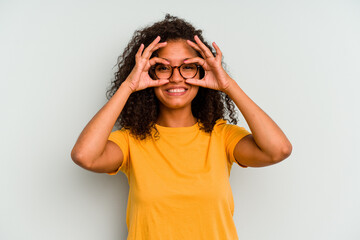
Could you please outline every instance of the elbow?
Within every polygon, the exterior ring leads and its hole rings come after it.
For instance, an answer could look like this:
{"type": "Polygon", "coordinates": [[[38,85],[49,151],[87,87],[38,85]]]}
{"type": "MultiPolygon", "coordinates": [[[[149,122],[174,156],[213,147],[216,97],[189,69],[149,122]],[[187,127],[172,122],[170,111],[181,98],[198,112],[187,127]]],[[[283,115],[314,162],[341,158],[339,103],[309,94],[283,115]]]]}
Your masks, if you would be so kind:
{"type": "Polygon", "coordinates": [[[292,147],[291,143],[288,143],[288,144],[282,147],[278,154],[272,157],[272,161],[273,163],[277,163],[282,161],[290,156],[292,152],[292,147]]]}
{"type": "Polygon", "coordinates": [[[75,164],[86,169],[90,169],[91,167],[91,160],[90,162],[82,152],[78,151],[74,148],[73,148],[71,152],[71,158],[75,164]]]}

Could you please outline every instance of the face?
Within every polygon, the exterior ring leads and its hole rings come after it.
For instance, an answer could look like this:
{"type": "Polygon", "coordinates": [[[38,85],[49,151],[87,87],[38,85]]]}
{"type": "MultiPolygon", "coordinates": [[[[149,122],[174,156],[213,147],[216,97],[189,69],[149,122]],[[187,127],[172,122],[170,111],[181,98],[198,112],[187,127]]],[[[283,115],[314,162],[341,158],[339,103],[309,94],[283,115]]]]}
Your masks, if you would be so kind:
{"type": "MultiPolygon", "coordinates": [[[[159,87],[155,87],[154,91],[156,96],[160,102],[160,110],[169,109],[176,109],[188,107],[191,108],[191,103],[197,94],[199,87],[192,85],[186,83],[184,78],[180,74],[178,69],[174,69],[172,75],[169,80],[169,83],[165,85],[159,87]]],[[[184,60],[190,58],[197,57],[196,51],[186,43],[186,40],[178,40],[174,41],[169,41],[165,47],[158,50],[158,57],[163,58],[170,62],[170,66],[179,66],[184,63],[184,60]]],[[[199,78],[199,73],[193,78],[199,78]]]]}

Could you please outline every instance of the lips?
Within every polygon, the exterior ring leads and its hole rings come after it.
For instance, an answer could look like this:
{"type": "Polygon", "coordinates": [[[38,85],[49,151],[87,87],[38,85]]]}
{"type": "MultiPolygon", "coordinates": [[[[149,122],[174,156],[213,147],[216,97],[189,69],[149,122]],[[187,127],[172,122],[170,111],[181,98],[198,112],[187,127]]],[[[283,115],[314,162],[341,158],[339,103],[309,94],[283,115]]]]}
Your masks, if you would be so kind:
{"type": "Polygon", "coordinates": [[[181,96],[187,93],[188,89],[187,87],[177,87],[171,86],[173,87],[169,87],[165,89],[165,91],[166,95],[171,96],[181,96]]]}
{"type": "Polygon", "coordinates": [[[165,91],[170,92],[183,92],[189,89],[186,87],[179,87],[181,86],[177,87],[173,86],[171,87],[169,87],[165,89],[165,91]]]}
{"type": "Polygon", "coordinates": [[[180,92],[184,92],[188,89],[182,88],[172,88],[165,91],[173,93],[180,92]]]}

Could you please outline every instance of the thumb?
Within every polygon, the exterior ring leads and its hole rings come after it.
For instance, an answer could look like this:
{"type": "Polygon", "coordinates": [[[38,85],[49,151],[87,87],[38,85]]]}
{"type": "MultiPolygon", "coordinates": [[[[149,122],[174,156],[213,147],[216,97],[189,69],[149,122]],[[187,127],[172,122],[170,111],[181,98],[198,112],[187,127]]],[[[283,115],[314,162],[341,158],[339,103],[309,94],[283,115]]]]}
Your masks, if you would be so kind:
{"type": "Polygon", "coordinates": [[[161,79],[159,80],[152,80],[149,85],[149,87],[156,87],[164,85],[170,81],[166,79],[161,79]]]}
{"type": "Polygon", "coordinates": [[[185,82],[189,84],[203,87],[206,87],[206,84],[204,80],[194,79],[186,79],[185,82]]]}

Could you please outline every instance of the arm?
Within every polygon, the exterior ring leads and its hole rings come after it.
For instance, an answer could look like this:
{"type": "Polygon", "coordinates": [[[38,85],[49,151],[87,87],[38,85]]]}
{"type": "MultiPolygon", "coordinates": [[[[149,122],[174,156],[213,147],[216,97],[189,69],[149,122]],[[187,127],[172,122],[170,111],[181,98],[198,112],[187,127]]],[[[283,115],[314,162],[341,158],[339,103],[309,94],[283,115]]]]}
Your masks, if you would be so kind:
{"type": "Polygon", "coordinates": [[[114,142],[107,140],[118,117],[122,111],[131,93],[150,87],[156,87],[168,83],[168,80],[155,80],[151,79],[148,73],[151,66],[157,63],[169,64],[166,60],[155,57],[150,59],[152,52],[162,47],[166,46],[166,42],[159,43],[161,37],[157,37],[145,50],[142,43],[135,57],[136,63],[132,71],[127,78],[121,85],[112,97],[89,122],[81,133],[71,152],[71,157],[75,163],[84,168],[96,172],[113,172],[117,170],[122,163],[123,159],[123,154],[120,148],[114,142]]]}
{"type": "Polygon", "coordinates": [[[114,143],[107,140],[116,121],[131,93],[130,89],[126,84],[122,84],[113,96],[99,111],[89,122],[81,133],[71,152],[71,157],[76,164],[88,170],[99,172],[110,172],[116,170],[121,165],[123,157],[121,149],[114,143]]]}
{"type": "Polygon", "coordinates": [[[207,46],[196,36],[194,36],[195,43],[188,40],[187,43],[201,54],[203,58],[197,57],[186,60],[187,63],[197,63],[202,66],[205,71],[205,75],[203,79],[186,79],[187,83],[222,91],[228,95],[235,103],[247,122],[251,130],[252,134],[245,137],[238,142],[234,150],[234,157],[242,165],[254,167],[260,167],[270,165],[281,161],[290,155],[292,150],[292,146],[286,136],[271,118],[247,96],[237,84],[225,71],[222,66],[222,54],[218,46],[214,42],[213,45],[216,51],[216,56],[214,56],[207,46]]]}
{"type": "Polygon", "coordinates": [[[234,150],[234,157],[241,164],[252,167],[261,167],[277,163],[285,159],[291,154],[292,148],[291,144],[283,132],[271,118],[246,95],[234,80],[227,75],[229,84],[227,89],[224,91],[235,103],[247,122],[252,133],[252,134],[245,137],[239,141],[234,150]]]}

